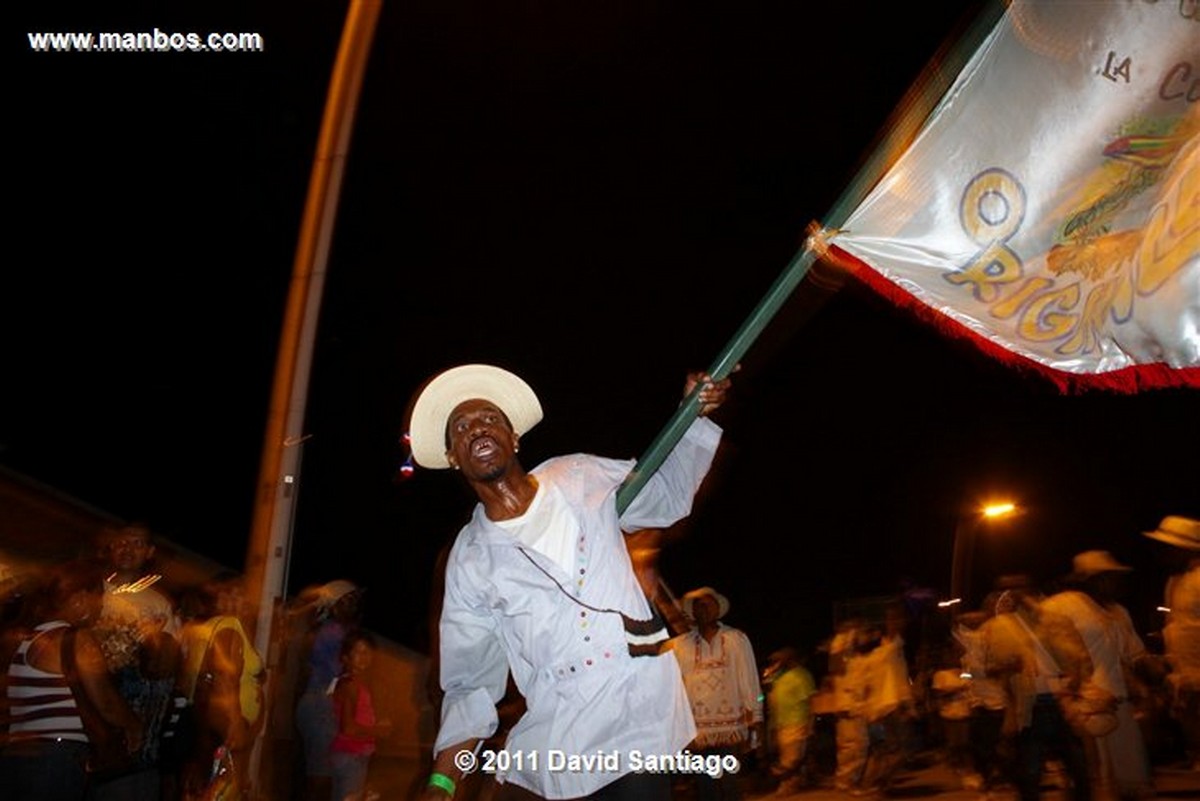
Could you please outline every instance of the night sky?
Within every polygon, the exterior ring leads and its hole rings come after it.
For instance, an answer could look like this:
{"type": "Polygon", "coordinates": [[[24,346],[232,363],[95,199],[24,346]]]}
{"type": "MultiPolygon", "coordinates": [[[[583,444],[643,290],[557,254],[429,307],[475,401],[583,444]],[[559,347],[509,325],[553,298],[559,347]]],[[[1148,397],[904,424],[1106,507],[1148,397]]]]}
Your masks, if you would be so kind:
{"type": "MultiPolygon", "coordinates": [[[[387,636],[421,649],[433,561],[468,515],[471,499],[452,476],[427,471],[397,482],[404,408],[414,387],[435,371],[466,361],[494,362],[522,374],[540,395],[547,417],[522,443],[527,465],[568,450],[634,458],[649,445],[678,402],[685,372],[709,365],[800,246],[806,224],[828,212],[909,84],[977,3],[923,8],[914,27],[907,5],[779,2],[385,3],[379,22],[351,147],[316,345],[289,589],[343,576],[369,587],[368,623],[387,636]]],[[[112,3],[22,7],[14,81],[10,257],[3,280],[0,462],[123,518],[146,519],[162,535],[232,566],[244,561],[280,325],[325,92],[346,6],[342,3],[112,3]],[[24,32],[153,30],[262,33],[263,53],[33,54],[24,32]]],[[[822,268],[802,285],[747,355],[731,403],[718,414],[727,439],[693,516],[677,530],[660,566],[674,592],[710,583],[732,600],[729,622],[746,630],[762,654],[785,643],[810,648],[830,632],[834,601],[893,593],[902,580],[946,592],[955,523],[977,501],[1005,494],[1027,512],[979,539],[976,584],[1019,569],[1049,579],[1068,571],[1073,552],[1104,547],[1137,569],[1129,606],[1147,631],[1163,584],[1153,543],[1140,535],[1167,514],[1200,515],[1196,392],[1061,395],[1047,380],[1002,366],[822,268]]]]}

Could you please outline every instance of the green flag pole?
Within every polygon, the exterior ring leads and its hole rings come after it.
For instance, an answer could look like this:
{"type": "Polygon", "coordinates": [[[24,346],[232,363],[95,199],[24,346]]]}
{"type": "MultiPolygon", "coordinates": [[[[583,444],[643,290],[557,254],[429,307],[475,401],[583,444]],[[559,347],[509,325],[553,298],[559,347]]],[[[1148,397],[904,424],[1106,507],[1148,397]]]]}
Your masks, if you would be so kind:
{"type": "MultiPolygon", "coordinates": [[[[985,4],[963,35],[948,48],[943,46],[909,90],[884,128],[884,135],[855,177],[836,201],[823,223],[827,231],[840,228],[903,150],[910,144],[965,64],[995,27],[1004,11],[1003,0],[986,0],[985,4]]],[[[708,374],[716,381],[730,376],[738,363],[810,269],[816,258],[810,239],[791,260],[753,311],[709,367],[708,374]]],[[[681,438],[699,413],[699,386],[684,401],[640,458],[616,495],[618,512],[623,513],[681,438]]]]}

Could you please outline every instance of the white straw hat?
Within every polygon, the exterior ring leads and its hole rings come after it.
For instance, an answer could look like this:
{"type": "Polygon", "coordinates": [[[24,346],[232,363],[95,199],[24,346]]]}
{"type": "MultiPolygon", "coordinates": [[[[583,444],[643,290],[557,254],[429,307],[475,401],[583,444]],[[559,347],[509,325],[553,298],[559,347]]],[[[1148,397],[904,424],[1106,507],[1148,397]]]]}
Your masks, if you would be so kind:
{"type": "Polygon", "coordinates": [[[711,596],[718,604],[718,619],[724,618],[728,613],[730,606],[728,599],[711,587],[706,586],[689,591],[683,596],[682,603],[685,614],[690,618],[694,618],[693,610],[695,601],[704,596],[711,596]]]}
{"type": "Polygon", "coordinates": [[[434,469],[447,469],[450,465],[446,458],[446,426],[449,416],[457,406],[467,400],[482,399],[495,404],[507,417],[517,435],[523,435],[542,419],[542,409],[536,394],[523,379],[504,369],[485,364],[468,364],[449,369],[433,377],[420,391],[411,412],[408,432],[414,461],[422,467],[434,469]]]}
{"type": "Polygon", "coordinates": [[[1144,532],[1145,536],[1182,548],[1190,550],[1200,550],[1200,521],[1182,516],[1166,516],[1160,523],[1157,530],[1150,532],[1144,532]]]}
{"type": "Polygon", "coordinates": [[[361,591],[359,587],[350,581],[342,579],[336,579],[318,587],[316,603],[319,608],[328,609],[346,596],[361,591]]]}

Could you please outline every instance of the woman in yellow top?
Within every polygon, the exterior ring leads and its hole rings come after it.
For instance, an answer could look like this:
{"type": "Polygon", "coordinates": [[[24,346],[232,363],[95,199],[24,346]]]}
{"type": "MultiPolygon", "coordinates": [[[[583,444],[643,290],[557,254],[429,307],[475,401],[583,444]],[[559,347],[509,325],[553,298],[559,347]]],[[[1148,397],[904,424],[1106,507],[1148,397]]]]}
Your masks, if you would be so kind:
{"type": "Polygon", "coordinates": [[[240,797],[247,788],[247,772],[250,750],[263,722],[263,682],[266,666],[245,632],[241,618],[245,605],[241,578],[233,574],[221,574],[208,583],[204,595],[211,616],[197,624],[186,627],[183,639],[184,657],[180,688],[193,705],[197,726],[196,747],[184,770],[185,789],[193,792],[212,780],[215,757],[219,749],[225,747],[232,772],[215,778],[224,782],[233,782],[237,790],[231,797],[240,797]]]}

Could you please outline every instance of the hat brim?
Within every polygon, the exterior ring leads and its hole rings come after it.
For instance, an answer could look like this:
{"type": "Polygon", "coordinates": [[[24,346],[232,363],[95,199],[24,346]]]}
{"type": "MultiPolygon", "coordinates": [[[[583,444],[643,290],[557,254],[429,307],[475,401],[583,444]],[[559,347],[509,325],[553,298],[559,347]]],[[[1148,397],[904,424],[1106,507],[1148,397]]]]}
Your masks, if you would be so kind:
{"type": "Polygon", "coordinates": [[[457,406],[468,400],[479,399],[491,402],[505,414],[518,436],[527,432],[542,419],[542,409],[536,394],[523,379],[504,369],[485,364],[468,364],[449,369],[432,378],[420,391],[411,413],[408,430],[413,460],[423,468],[444,469],[451,467],[446,457],[446,426],[449,416],[457,406]]]}
{"type": "Polygon", "coordinates": [[[1103,565],[1085,567],[1075,569],[1070,575],[1076,580],[1086,580],[1096,576],[1107,575],[1122,575],[1132,572],[1133,568],[1125,565],[1117,564],[1103,565]]]}
{"type": "Polygon", "coordinates": [[[1145,536],[1171,545],[1189,550],[1200,551],[1200,540],[1189,538],[1183,536],[1172,532],[1159,529],[1152,532],[1143,532],[1145,536]]]}
{"type": "Polygon", "coordinates": [[[707,595],[711,596],[717,601],[718,607],[718,619],[723,619],[728,613],[730,606],[728,599],[721,594],[710,588],[702,588],[702,589],[691,591],[684,596],[682,603],[685,614],[690,618],[694,619],[693,608],[694,601],[698,598],[707,595]]]}
{"type": "Polygon", "coordinates": [[[1189,550],[1200,550],[1200,522],[1189,518],[1178,516],[1168,516],[1163,519],[1156,531],[1142,532],[1145,536],[1171,545],[1189,550]]]}
{"type": "Polygon", "coordinates": [[[330,608],[346,597],[362,593],[364,589],[346,580],[334,580],[320,586],[317,590],[316,605],[321,608],[330,608]]]}

